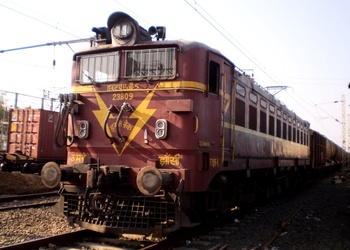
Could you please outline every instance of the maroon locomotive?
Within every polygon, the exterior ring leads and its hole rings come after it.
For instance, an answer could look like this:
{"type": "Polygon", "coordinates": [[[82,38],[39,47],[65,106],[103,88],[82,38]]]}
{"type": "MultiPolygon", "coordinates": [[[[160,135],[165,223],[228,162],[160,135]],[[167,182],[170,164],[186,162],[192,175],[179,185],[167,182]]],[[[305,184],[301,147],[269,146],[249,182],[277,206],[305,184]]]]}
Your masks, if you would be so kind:
{"type": "MultiPolygon", "coordinates": [[[[324,167],[323,162],[314,163],[311,151],[313,143],[310,136],[309,123],[299,117],[257,84],[221,53],[201,43],[183,40],[165,41],[165,27],[151,27],[148,31],[139,26],[137,22],[125,13],[115,12],[108,18],[108,28],[94,28],[97,37],[95,47],[74,54],[72,76],[72,93],[60,96],[65,123],[59,133],[68,147],[67,165],[59,166],[52,162],[45,164],[42,173],[43,183],[50,188],[61,184],[60,192],[61,198],[59,208],[68,218],[84,227],[101,232],[153,233],[157,234],[168,233],[183,227],[190,227],[199,223],[205,214],[228,211],[233,207],[256,200],[257,196],[269,197],[292,184],[301,176],[313,169],[324,167]]],[[[333,164],[339,163],[338,159],[322,159],[333,164]]]]}

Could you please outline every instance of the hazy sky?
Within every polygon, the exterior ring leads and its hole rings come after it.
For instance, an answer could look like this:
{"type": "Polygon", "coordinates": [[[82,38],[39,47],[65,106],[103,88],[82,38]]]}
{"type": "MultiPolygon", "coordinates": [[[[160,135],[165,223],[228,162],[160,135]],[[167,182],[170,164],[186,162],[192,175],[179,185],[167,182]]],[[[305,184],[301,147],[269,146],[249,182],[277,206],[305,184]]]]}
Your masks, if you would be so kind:
{"type": "MultiPolygon", "coordinates": [[[[3,0],[0,4],[0,16],[1,30],[0,51],[34,45],[92,37],[91,27],[106,26],[108,16],[114,11],[123,11],[134,17],[146,30],[150,26],[167,26],[167,40],[179,39],[198,40],[219,50],[241,69],[249,69],[246,73],[254,72],[254,78],[262,86],[289,86],[286,90],[275,95],[299,116],[311,123],[311,128],[323,133],[332,140],[341,145],[341,102],[342,94],[346,97],[346,113],[349,114],[350,91],[347,86],[350,81],[350,32],[348,26],[350,22],[350,0],[264,0],[171,0],[69,0],[33,0],[29,1],[15,0],[3,0]]],[[[0,73],[1,85],[0,89],[41,96],[43,89],[51,91],[52,98],[59,93],[69,91],[72,57],[75,52],[90,45],[87,43],[66,45],[48,46],[32,49],[0,53],[0,73]],[[57,63],[53,67],[53,59],[57,63]]]]}

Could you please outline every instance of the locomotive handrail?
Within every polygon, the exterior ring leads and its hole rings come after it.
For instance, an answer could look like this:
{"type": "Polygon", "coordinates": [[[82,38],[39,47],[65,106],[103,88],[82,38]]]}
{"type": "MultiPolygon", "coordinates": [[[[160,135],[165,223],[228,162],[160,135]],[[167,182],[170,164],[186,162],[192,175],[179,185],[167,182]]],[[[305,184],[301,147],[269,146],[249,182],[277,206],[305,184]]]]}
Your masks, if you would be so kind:
{"type": "Polygon", "coordinates": [[[115,138],[111,136],[108,135],[107,128],[107,123],[109,118],[112,113],[118,113],[121,111],[114,105],[110,105],[109,109],[108,107],[108,112],[104,122],[104,128],[103,126],[104,133],[107,138],[111,144],[115,143],[115,138]]]}
{"type": "Polygon", "coordinates": [[[55,126],[54,137],[54,142],[57,147],[61,148],[65,146],[71,146],[74,142],[74,125],[73,127],[74,121],[74,117],[72,113],[71,114],[71,109],[67,104],[67,100],[63,100],[65,101],[61,101],[60,112],[56,127],[55,126]],[[72,136],[68,136],[68,120],[70,114],[71,116],[71,122],[72,126],[73,134],[72,136]],[[61,144],[58,140],[59,134],[61,130],[62,136],[62,141],[61,144]],[[71,140],[69,144],[67,144],[67,139],[71,140]]]}
{"type": "Polygon", "coordinates": [[[121,134],[120,133],[118,125],[122,114],[124,113],[122,112],[132,112],[133,110],[132,106],[128,103],[126,102],[125,101],[121,107],[120,112],[117,117],[116,124],[116,130],[118,137],[120,141],[120,142],[124,143],[125,141],[125,140],[121,134]]]}

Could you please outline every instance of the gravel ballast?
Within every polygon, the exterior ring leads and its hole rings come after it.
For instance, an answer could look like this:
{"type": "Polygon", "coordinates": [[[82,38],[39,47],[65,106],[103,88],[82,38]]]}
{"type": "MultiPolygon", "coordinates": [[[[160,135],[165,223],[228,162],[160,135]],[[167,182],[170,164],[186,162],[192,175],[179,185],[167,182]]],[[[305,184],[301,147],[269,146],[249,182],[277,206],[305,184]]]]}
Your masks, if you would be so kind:
{"type": "MultiPolygon", "coordinates": [[[[78,226],[74,227],[70,226],[63,215],[55,213],[53,207],[47,207],[43,206],[38,208],[20,209],[9,210],[0,212],[0,247],[8,245],[16,244],[27,241],[74,231],[81,229],[78,226]]],[[[19,195],[35,193],[55,191],[47,188],[41,183],[40,176],[31,174],[13,173],[0,172],[0,195],[4,196],[13,195],[19,195]]],[[[14,201],[15,204],[19,204],[26,201],[14,201]]]]}
{"type": "Polygon", "coordinates": [[[74,231],[81,229],[78,227],[70,227],[67,222],[66,218],[62,215],[55,214],[52,207],[40,207],[42,208],[19,209],[0,212],[0,246],[10,245],[32,240],[74,231]]]}
{"type": "MultiPolygon", "coordinates": [[[[273,202],[265,208],[257,208],[257,213],[247,216],[240,221],[234,223],[224,228],[225,234],[221,235],[216,243],[214,238],[209,241],[213,244],[227,244],[229,250],[236,249],[253,249],[264,243],[279,225],[291,215],[297,206],[302,207],[268,248],[272,250],[285,250],[296,249],[307,250],[350,249],[350,175],[342,182],[332,184],[332,177],[325,178],[315,184],[305,188],[297,194],[273,202]]],[[[52,206],[26,209],[18,209],[0,212],[0,247],[40,238],[79,230],[79,226],[71,227],[64,216],[55,213],[52,206]]],[[[37,181],[27,181],[31,178],[37,180],[38,176],[26,177],[26,189],[18,187],[19,192],[31,193],[30,189],[36,190],[41,189],[33,185],[37,181]],[[32,182],[32,187],[27,184],[32,182]]],[[[6,175],[6,179],[15,178],[8,183],[15,185],[25,185],[17,182],[19,174],[6,175]]],[[[185,249],[208,249],[197,246],[195,240],[189,239],[190,244],[185,249]]],[[[0,184],[3,176],[0,172],[0,184]]],[[[5,195],[13,195],[14,193],[9,192],[5,195]]]]}
{"type": "Polygon", "coordinates": [[[257,207],[256,211],[222,227],[217,228],[212,232],[197,239],[188,239],[188,245],[176,249],[178,250],[196,250],[209,249],[218,245],[223,246],[227,246],[227,250],[297,250],[341,250],[350,249],[350,176],[348,176],[344,182],[339,182],[335,184],[332,180],[335,174],[309,185],[295,194],[272,201],[264,207],[257,207]],[[266,248],[262,247],[273,238],[272,236],[277,236],[266,248]],[[284,225],[283,229],[279,230],[281,225],[284,225]]]}

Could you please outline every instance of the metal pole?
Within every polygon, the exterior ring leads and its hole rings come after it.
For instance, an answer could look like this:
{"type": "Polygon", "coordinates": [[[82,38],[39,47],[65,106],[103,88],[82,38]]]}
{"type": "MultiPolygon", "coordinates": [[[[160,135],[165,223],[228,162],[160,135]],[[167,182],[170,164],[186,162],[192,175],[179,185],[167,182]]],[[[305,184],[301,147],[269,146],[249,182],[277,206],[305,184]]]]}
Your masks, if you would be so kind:
{"type": "Polygon", "coordinates": [[[345,171],[346,165],[346,153],[345,155],[346,149],[346,116],[345,112],[346,113],[345,109],[346,105],[345,95],[342,95],[342,171],[345,171]]]}

